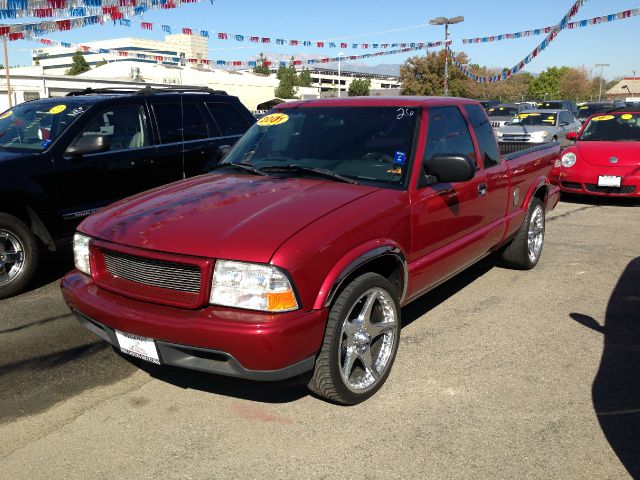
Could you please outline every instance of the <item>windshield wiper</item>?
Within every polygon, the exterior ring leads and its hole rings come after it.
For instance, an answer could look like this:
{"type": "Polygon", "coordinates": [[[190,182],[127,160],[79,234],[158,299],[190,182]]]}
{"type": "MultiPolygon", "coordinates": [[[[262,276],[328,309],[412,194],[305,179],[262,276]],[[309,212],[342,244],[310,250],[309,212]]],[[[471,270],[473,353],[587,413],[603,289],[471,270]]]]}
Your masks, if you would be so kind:
{"type": "Polygon", "coordinates": [[[272,172],[300,172],[328,178],[338,181],[353,184],[359,184],[356,180],[346,177],[329,170],[325,169],[301,166],[299,165],[283,165],[279,166],[273,165],[275,166],[267,166],[260,168],[263,172],[267,171],[272,172]]]}
{"type": "Polygon", "coordinates": [[[247,172],[257,175],[264,176],[268,176],[267,173],[251,165],[246,164],[229,162],[230,163],[224,163],[218,164],[212,167],[208,170],[211,171],[218,169],[227,168],[233,168],[247,172]]]}

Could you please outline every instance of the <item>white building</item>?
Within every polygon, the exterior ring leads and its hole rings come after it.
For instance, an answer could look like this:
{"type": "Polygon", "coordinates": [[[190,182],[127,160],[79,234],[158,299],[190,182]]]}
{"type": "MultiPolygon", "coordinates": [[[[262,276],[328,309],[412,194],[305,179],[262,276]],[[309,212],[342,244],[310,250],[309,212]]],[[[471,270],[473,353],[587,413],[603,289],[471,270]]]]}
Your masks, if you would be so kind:
{"type": "MultiPolygon", "coordinates": [[[[90,42],[84,42],[83,45],[95,50],[103,49],[106,53],[83,52],[86,62],[92,67],[101,62],[143,63],[154,64],[159,62],[149,59],[141,59],[129,57],[124,57],[105,51],[124,51],[150,55],[159,55],[170,57],[192,58],[201,60],[208,58],[208,39],[198,35],[190,35],[179,34],[165,36],[165,41],[151,40],[133,37],[121,38],[90,42]]],[[[46,74],[57,75],[63,75],[72,66],[72,59],[75,49],[60,47],[47,47],[32,50],[32,64],[41,66],[46,74]]],[[[166,62],[170,65],[177,65],[181,62],[166,62]]]]}
{"type": "MultiPolygon", "coordinates": [[[[356,79],[369,79],[371,83],[370,88],[373,91],[401,89],[401,84],[398,76],[382,75],[376,74],[355,72],[341,69],[339,77],[337,69],[323,68],[309,68],[311,75],[312,87],[316,89],[320,92],[332,92],[340,89],[342,96],[346,96],[351,82],[356,79]]],[[[299,67],[299,71],[307,67],[299,67]]]]}

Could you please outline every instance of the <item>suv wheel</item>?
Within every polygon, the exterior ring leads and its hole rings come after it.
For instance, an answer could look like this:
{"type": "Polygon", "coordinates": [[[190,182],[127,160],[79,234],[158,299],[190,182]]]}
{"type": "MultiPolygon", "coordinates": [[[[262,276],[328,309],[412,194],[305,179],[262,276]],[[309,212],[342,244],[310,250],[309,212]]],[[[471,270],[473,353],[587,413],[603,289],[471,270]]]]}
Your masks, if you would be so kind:
{"type": "Polygon", "coordinates": [[[376,273],[367,273],[357,278],[346,287],[338,297],[330,311],[324,340],[315,365],[313,376],[308,387],[318,395],[334,402],[349,405],[360,403],[370,397],[380,389],[389,375],[399,345],[400,327],[400,309],[391,282],[376,273]]]}
{"type": "Polygon", "coordinates": [[[5,298],[21,291],[31,279],[37,267],[38,259],[38,249],[36,240],[27,225],[19,219],[6,213],[0,213],[0,298],[5,298]]]}

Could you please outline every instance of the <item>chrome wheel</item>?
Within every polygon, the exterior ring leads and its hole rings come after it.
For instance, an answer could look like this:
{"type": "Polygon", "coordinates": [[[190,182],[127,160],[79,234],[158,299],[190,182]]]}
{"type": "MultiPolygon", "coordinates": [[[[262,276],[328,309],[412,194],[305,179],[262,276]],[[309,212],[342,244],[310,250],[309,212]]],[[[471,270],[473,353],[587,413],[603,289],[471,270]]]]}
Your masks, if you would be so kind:
{"type": "Polygon", "coordinates": [[[20,275],[24,268],[25,264],[24,247],[21,241],[11,232],[0,228],[0,287],[7,285],[20,275]]]}
{"type": "Polygon", "coordinates": [[[541,253],[544,239],[545,221],[543,207],[537,204],[530,218],[528,233],[528,255],[529,259],[533,264],[537,261],[541,253]]]}
{"type": "Polygon", "coordinates": [[[338,351],[338,358],[340,373],[346,387],[354,393],[363,393],[375,387],[390,367],[394,357],[399,326],[398,314],[395,303],[388,292],[382,288],[376,287],[368,290],[358,298],[349,311],[344,320],[340,336],[340,347],[338,351]]]}

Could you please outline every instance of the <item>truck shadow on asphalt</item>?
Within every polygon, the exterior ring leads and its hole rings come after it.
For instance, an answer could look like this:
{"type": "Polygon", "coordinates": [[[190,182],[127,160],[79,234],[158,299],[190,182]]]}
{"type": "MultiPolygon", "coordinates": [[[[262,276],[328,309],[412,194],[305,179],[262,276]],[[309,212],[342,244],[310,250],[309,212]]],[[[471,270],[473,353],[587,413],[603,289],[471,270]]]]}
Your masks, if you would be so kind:
{"type": "Polygon", "coordinates": [[[571,318],[582,325],[604,334],[604,348],[599,369],[592,387],[593,406],[604,435],[621,462],[633,478],[640,478],[640,256],[630,262],[621,276],[609,299],[604,325],[600,325],[597,320],[589,316],[577,313],[570,313],[571,318]]]}
{"type": "MultiPolygon", "coordinates": [[[[166,382],[184,389],[191,389],[263,403],[286,403],[298,400],[308,395],[313,395],[306,386],[310,378],[311,372],[288,380],[275,382],[261,382],[245,380],[168,366],[158,366],[122,355],[128,361],[134,363],[154,378],[166,382]]],[[[445,301],[459,292],[489,271],[498,264],[496,258],[492,256],[477,263],[417,300],[402,309],[402,328],[406,327],[445,301]]]]}

